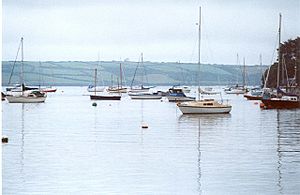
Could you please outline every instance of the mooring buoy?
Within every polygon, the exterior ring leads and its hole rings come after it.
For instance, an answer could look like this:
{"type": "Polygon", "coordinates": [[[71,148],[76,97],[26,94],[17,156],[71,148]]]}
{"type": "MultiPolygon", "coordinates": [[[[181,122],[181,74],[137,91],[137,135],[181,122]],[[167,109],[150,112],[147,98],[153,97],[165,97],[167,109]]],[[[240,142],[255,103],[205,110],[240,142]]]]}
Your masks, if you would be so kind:
{"type": "Polygon", "coordinates": [[[145,123],[142,123],[142,126],[140,126],[144,129],[147,129],[148,127],[149,126],[145,123]]]}
{"type": "Polygon", "coordinates": [[[95,102],[91,105],[96,107],[97,105],[97,103],[95,102]]]}
{"type": "Polygon", "coordinates": [[[2,143],[8,143],[8,137],[2,137],[2,143]]]}

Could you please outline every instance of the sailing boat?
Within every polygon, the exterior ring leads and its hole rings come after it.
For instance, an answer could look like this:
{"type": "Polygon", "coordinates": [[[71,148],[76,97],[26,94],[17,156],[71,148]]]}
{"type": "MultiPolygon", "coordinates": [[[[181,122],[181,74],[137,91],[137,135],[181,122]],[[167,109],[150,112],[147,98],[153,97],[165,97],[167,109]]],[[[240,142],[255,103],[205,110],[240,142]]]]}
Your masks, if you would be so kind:
{"type": "MultiPolygon", "coordinates": [[[[90,92],[95,92],[93,91],[99,92],[103,92],[105,88],[104,86],[96,86],[97,83],[95,81],[95,83],[93,86],[92,84],[88,86],[87,91],[90,92]]],[[[98,57],[98,62],[97,66],[99,67],[99,54],[98,57]]],[[[103,81],[102,79],[102,83],[103,85],[103,81]]],[[[95,71],[97,71],[96,68],[95,71]]]]}
{"type": "MultiPolygon", "coordinates": [[[[45,87],[41,87],[40,85],[39,90],[43,92],[48,93],[56,92],[57,90],[58,89],[54,87],[50,85],[50,86],[45,87]]],[[[39,62],[39,66],[41,69],[41,62],[39,62]]],[[[52,73],[52,78],[53,76],[53,71],[52,73]]],[[[40,81],[40,76],[39,79],[40,81]]]]}
{"type": "MultiPolygon", "coordinates": [[[[133,88],[132,86],[134,79],[133,77],[133,79],[131,85],[131,89],[128,94],[129,95],[131,99],[145,100],[149,100],[160,99],[162,98],[162,94],[161,93],[157,93],[149,92],[150,87],[144,87],[143,84],[143,75],[142,78],[142,83],[139,87],[133,88]]],[[[141,63],[143,67],[143,53],[141,53],[141,63]]],[[[137,65],[134,76],[135,77],[138,66],[137,65]]]]}
{"type": "MultiPolygon", "coordinates": [[[[228,104],[224,104],[217,101],[213,99],[208,99],[200,100],[200,84],[199,75],[198,76],[198,100],[194,101],[185,102],[179,103],[177,105],[182,113],[185,114],[212,114],[229,113],[231,110],[232,106],[228,104]]],[[[200,59],[200,53],[201,33],[201,7],[199,7],[199,31],[198,56],[198,74],[201,74],[200,73],[200,64],[201,66],[200,59]]]]}
{"type": "MultiPolygon", "coordinates": [[[[247,93],[248,90],[247,89],[245,86],[246,69],[245,64],[245,57],[243,60],[243,85],[241,86],[237,84],[235,86],[231,87],[227,90],[225,90],[225,93],[228,94],[243,94],[247,93]]],[[[237,53],[237,65],[239,65],[239,57],[237,53]]]]}
{"type": "Polygon", "coordinates": [[[108,92],[113,93],[127,93],[127,88],[122,86],[122,76],[123,74],[122,69],[122,65],[120,62],[120,84],[119,86],[119,82],[118,80],[118,85],[116,86],[112,86],[107,89],[108,92]]]}
{"type": "Polygon", "coordinates": [[[119,94],[109,94],[97,95],[97,69],[95,69],[94,84],[94,95],[90,95],[90,99],[93,100],[119,100],[121,99],[121,95],[119,94]]]}
{"type": "MultiPolygon", "coordinates": [[[[263,89],[260,87],[255,87],[250,90],[250,94],[244,94],[244,97],[248,99],[246,100],[261,100],[262,98],[263,93],[263,89]]],[[[265,76],[263,75],[262,66],[262,56],[260,53],[259,57],[260,61],[260,71],[262,76],[265,76]]],[[[263,80],[265,80],[264,78],[263,80]]]]}
{"type": "Polygon", "coordinates": [[[32,89],[27,89],[29,88],[25,87],[24,80],[24,65],[23,60],[24,62],[23,49],[23,36],[21,39],[21,75],[20,73],[21,78],[21,82],[20,91],[17,93],[12,93],[11,95],[7,95],[6,98],[7,99],[9,103],[40,103],[45,102],[46,96],[47,98],[46,93],[43,92],[38,90],[32,89]]]}
{"type": "MultiPolygon", "coordinates": [[[[138,68],[140,63],[138,62],[137,66],[135,70],[133,78],[131,84],[129,92],[139,93],[140,92],[148,92],[150,89],[150,87],[145,87],[143,84],[143,76],[144,76],[142,73],[142,81],[140,85],[138,86],[133,86],[133,85],[137,71],[138,71],[138,68]]],[[[141,53],[141,65],[144,69],[143,58],[143,53],[141,53]]]]}
{"type": "Polygon", "coordinates": [[[270,94],[266,93],[263,94],[262,102],[263,104],[263,108],[268,109],[287,109],[300,108],[300,97],[297,97],[299,96],[293,94],[289,94],[285,92],[280,89],[280,70],[282,65],[282,61],[284,58],[284,56],[282,56],[280,47],[281,43],[281,21],[282,17],[280,12],[279,17],[279,28],[278,32],[279,34],[278,59],[277,78],[277,97],[273,98],[272,98],[270,94]]]}

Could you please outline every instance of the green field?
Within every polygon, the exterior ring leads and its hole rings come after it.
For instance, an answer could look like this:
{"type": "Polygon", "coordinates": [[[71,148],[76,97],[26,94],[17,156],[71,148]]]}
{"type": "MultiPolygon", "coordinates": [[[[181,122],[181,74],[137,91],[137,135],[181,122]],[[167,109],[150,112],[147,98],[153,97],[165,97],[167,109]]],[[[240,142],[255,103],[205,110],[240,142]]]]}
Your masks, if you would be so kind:
{"type": "MultiPolygon", "coordinates": [[[[136,62],[125,62],[111,61],[99,62],[101,63],[90,61],[47,61],[43,62],[29,61],[24,61],[24,77],[26,85],[49,85],[58,86],[62,85],[69,86],[82,86],[90,84],[94,82],[94,69],[98,68],[98,84],[101,85],[103,80],[104,85],[117,84],[117,79],[120,75],[120,63],[122,64],[123,76],[123,83],[126,85],[130,85],[138,63],[136,62]]],[[[142,82],[146,85],[172,85],[176,84],[189,85],[197,85],[198,81],[198,65],[191,63],[177,63],[167,62],[163,63],[151,62],[144,62],[143,66],[140,65],[137,70],[134,84],[136,85],[142,82]]],[[[200,85],[227,85],[231,84],[242,83],[242,73],[243,69],[241,66],[229,65],[217,65],[201,64],[200,71],[200,85]]],[[[2,86],[8,85],[10,75],[12,74],[11,81],[11,83],[20,83],[20,77],[21,63],[17,62],[15,66],[13,61],[2,61],[2,86]],[[14,72],[11,72],[14,66],[14,72]]],[[[261,81],[261,70],[259,66],[246,66],[246,83],[249,85],[259,85],[261,81]]],[[[267,66],[263,66],[264,71],[267,66]]]]}

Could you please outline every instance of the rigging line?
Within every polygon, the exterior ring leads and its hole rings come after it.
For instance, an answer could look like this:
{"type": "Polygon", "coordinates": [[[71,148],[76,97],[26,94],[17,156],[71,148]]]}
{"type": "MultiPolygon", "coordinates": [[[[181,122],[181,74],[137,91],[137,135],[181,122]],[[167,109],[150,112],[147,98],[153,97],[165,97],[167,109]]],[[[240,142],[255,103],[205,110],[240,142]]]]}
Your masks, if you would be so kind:
{"type": "MultiPolygon", "coordinates": [[[[123,64],[123,67],[121,68],[121,75],[122,75],[122,77],[124,78],[124,86],[128,85],[126,84],[126,77],[125,77],[125,60],[123,64]]],[[[121,84],[122,84],[122,81],[121,81],[121,84]]],[[[123,80],[123,79],[122,79],[123,80]]],[[[121,86],[122,86],[122,85],[121,86]]]]}
{"type": "Polygon", "coordinates": [[[11,80],[14,70],[15,66],[18,56],[21,46],[22,43],[20,42],[17,52],[16,58],[15,58],[13,66],[9,79],[8,86],[11,82],[11,80]]]}
{"type": "Polygon", "coordinates": [[[268,70],[265,81],[264,86],[265,89],[267,87],[267,83],[269,78],[269,74],[271,67],[273,64],[275,53],[277,46],[277,40],[279,36],[279,34],[277,34],[275,40],[276,38],[275,45],[273,51],[272,58],[271,56],[270,64],[268,68],[268,70]]]}
{"type": "Polygon", "coordinates": [[[137,71],[138,67],[140,62],[138,60],[138,63],[135,69],[134,76],[133,74],[133,79],[132,79],[130,87],[132,88],[133,84],[137,71]]]}
{"type": "Polygon", "coordinates": [[[98,60],[97,64],[97,68],[98,68],[100,73],[99,74],[101,78],[102,85],[104,86],[104,81],[102,73],[103,68],[104,69],[102,65],[100,63],[100,52],[98,52],[98,59],[96,60],[98,60]]]}
{"type": "MultiPolygon", "coordinates": [[[[211,44],[212,42],[210,38],[211,33],[213,35],[214,32],[210,32],[206,31],[202,33],[203,35],[201,36],[203,36],[206,43],[206,49],[203,50],[206,50],[207,48],[208,52],[206,56],[207,60],[206,58],[206,63],[208,63],[208,65],[211,61],[212,63],[214,59],[214,56],[213,51],[211,45],[213,44],[211,44]]],[[[207,25],[204,24],[206,24],[204,19],[202,17],[202,27],[207,25]]],[[[204,45],[205,47],[205,44],[204,45]]]]}
{"type": "Polygon", "coordinates": [[[143,71],[146,78],[146,82],[148,86],[149,84],[147,74],[145,64],[144,66],[143,54],[142,57],[142,62],[143,70],[145,71],[143,71]]]}
{"type": "MultiPolygon", "coordinates": [[[[287,81],[287,86],[290,87],[288,74],[287,69],[285,58],[285,55],[283,55],[282,63],[283,63],[285,69],[285,73],[286,75],[285,74],[287,81]]],[[[284,78],[283,77],[283,79],[284,79],[284,78]]]]}

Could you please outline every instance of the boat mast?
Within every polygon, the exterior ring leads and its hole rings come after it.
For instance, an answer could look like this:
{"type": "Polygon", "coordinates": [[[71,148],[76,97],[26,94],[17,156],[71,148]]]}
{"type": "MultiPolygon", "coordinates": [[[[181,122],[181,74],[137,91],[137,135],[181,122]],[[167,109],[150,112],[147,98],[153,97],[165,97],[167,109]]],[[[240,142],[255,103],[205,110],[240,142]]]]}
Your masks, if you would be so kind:
{"type": "Polygon", "coordinates": [[[246,71],[245,60],[245,56],[243,59],[243,89],[245,89],[245,83],[246,71]]]}
{"type": "Polygon", "coordinates": [[[281,17],[282,17],[280,12],[279,17],[279,27],[278,32],[279,36],[278,41],[279,41],[278,46],[278,61],[277,76],[277,88],[279,88],[280,84],[279,80],[280,78],[280,74],[281,58],[280,46],[281,44],[281,17]]]}
{"type": "Polygon", "coordinates": [[[95,75],[94,88],[94,92],[96,96],[96,91],[97,77],[97,68],[95,68],[95,75]]]}
{"type": "Polygon", "coordinates": [[[120,87],[121,85],[120,89],[122,89],[122,67],[120,62],[120,87]]]}
{"type": "Polygon", "coordinates": [[[297,79],[298,79],[297,76],[297,65],[295,65],[294,70],[295,68],[294,78],[295,84],[293,85],[298,86],[297,79]]]}
{"type": "MultiPolygon", "coordinates": [[[[144,65],[143,65],[143,53],[141,53],[141,65],[143,67],[143,70],[144,70],[144,65]]],[[[141,87],[143,87],[143,80],[144,80],[143,77],[144,77],[144,73],[142,73],[142,78],[141,78],[141,81],[142,81],[141,83],[141,87]]],[[[144,72],[144,71],[143,71],[144,72]]]]}
{"type": "Polygon", "coordinates": [[[23,37],[21,37],[21,76],[20,74],[21,81],[21,85],[24,81],[23,74],[24,70],[23,63],[24,58],[23,47],[23,37]]]}
{"type": "Polygon", "coordinates": [[[23,89],[24,86],[25,88],[24,80],[24,62],[23,64],[24,59],[23,44],[23,37],[21,37],[21,76],[20,74],[21,81],[21,85],[22,95],[25,89],[26,88],[23,89]]]}
{"type": "Polygon", "coordinates": [[[260,65],[260,70],[262,77],[263,81],[265,81],[263,70],[262,65],[262,54],[259,55],[260,65]]]}
{"type": "Polygon", "coordinates": [[[200,57],[200,53],[201,49],[200,51],[201,47],[200,48],[201,44],[201,5],[199,8],[199,25],[198,23],[199,27],[198,32],[199,33],[198,37],[199,35],[198,40],[198,100],[200,100],[200,64],[201,66],[200,57]]]}
{"type": "MultiPolygon", "coordinates": [[[[239,60],[239,55],[237,52],[236,58],[237,56],[236,61],[236,65],[238,66],[238,70],[240,68],[239,65],[240,67],[239,60]]],[[[239,85],[239,74],[236,74],[236,84],[239,85]]]]}

